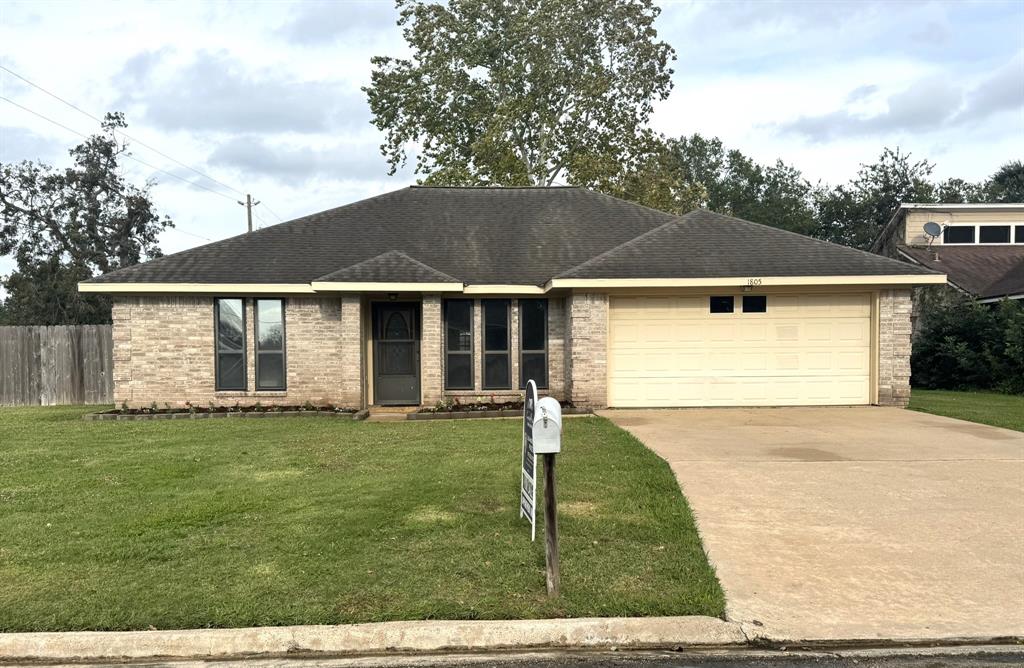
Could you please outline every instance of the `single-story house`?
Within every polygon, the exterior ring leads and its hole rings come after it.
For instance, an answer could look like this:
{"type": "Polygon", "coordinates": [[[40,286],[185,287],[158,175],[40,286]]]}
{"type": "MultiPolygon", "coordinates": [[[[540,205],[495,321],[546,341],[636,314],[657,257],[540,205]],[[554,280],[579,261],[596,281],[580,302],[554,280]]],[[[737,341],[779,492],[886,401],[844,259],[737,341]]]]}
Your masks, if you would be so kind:
{"type": "Polygon", "coordinates": [[[997,203],[947,204],[923,203],[902,203],[873,243],[871,250],[877,253],[947,274],[949,285],[983,303],[992,303],[1007,299],[1024,299],[1024,204],[997,203]],[[932,233],[926,233],[926,225],[932,233]]]}
{"type": "Polygon", "coordinates": [[[584,407],[837,405],[860,404],[905,405],[909,397],[911,288],[946,281],[933,270],[703,210],[675,216],[581,188],[478,188],[410,187],[108,273],[80,284],[80,291],[113,295],[115,402],[133,407],[193,404],[331,404],[352,407],[433,404],[452,396],[466,402],[517,397],[530,377],[548,394],[584,407]]]}

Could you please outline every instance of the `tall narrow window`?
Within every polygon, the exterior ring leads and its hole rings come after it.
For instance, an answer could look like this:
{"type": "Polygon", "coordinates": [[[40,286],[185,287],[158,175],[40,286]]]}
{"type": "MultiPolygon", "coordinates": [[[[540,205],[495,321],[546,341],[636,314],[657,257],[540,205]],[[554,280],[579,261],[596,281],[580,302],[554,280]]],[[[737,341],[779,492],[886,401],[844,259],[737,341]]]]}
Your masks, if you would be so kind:
{"type": "Polygon", "coordinates": [[[519,303],[520,309],[520,387],[525,388],[527,381],[533,379],[539,388],[546,388],[548,384],[547,344],[548,304],[547,299],[521,299],[519,303]]]}
{"type": "Polygon", "coordinates": [[[215,327],[215,390],[247,390],[245,351],[245,322],[244,299],[216,299],[214,303],[215,327]]]}
{"type": "Polygon", "coordinates": [[[510,373],[509,300],[499,299],[482,300],[484,332],[483,389],[511,389],[510,373]]]}
{"type": "Polygon", "coordinates": [[[256,307],[256,390],[282,390],[286,387],[284,301],[279,299],[257,299],[256,307]]]}
{"type": "Polygon", "coordinates": [[[474,389],[473,368],[473,300],[445,300],[445,344],[446,350],[445,389],[474,389]]]}

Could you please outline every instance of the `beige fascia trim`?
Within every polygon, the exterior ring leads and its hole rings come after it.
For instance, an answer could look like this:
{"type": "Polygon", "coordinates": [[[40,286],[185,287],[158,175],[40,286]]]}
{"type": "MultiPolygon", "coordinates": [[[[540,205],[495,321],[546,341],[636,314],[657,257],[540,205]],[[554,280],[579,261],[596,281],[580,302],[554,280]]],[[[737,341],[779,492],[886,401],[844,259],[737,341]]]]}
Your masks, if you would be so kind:
{"type": "Polygon", "coordinates": [[[279,284],[259,283],[249,284],[203,283],[101,283],[79,282],[78,289],[81,293],[142,294],[146,293],[155,294],[178,293],[227,294],[315,294],[314,289],[308,284],[279,284]]]}
{"type": "Polygon", "coordinates": [[[677,287],[745,287],[760,288],[776,286],[853,285],[912,285],[943,284],[947,282],[945,274],[928,275],[832,276],[760,277],[684,278],[645,279],[553,279],[547,283],[546,289],[563,288],[576,288],[587,289],[677,287]]]}
{"type": "Polygon", "coordinates": [[[464,294],[544,294],[546,291],[544,287],[533,285],[499,284],[478,284],[474,285],[465,285],[464,294]]]}
{"type": "Polygon", "coordinates": [[[325,282],[315,281],[310,284],[313,292],[322,292],[326,291],[337,292],[462,292],[464,287],[462,283],[452,282],[426,283],[376,282],[325,282]]]}

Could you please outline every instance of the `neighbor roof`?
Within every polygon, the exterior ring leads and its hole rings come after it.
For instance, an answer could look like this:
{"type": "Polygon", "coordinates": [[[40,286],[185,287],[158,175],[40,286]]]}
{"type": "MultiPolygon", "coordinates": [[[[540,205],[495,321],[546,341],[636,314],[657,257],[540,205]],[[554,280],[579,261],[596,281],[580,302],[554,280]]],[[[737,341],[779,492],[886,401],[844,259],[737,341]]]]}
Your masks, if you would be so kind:
{"type": "Polygon", "coordinates": [[[542,285],[556,277],[591,278],[644,278],[655,277],[932,275],[927,269],[770,227],[700,210],[679,217],[581,188],[476,188],[410,187],[143,263],[95,278],[85,283],[287,284],[321,282],[378,282],[542,285]]]}
{"type": "Polygon", "coordinates": [[[951,283],[981,299],[996,299],[1007,296],[1024,294],[1024,246],[933,246],[929,249],[902,246],[898,249],[901,254],[924,267],[946,273],[951,283]]]}

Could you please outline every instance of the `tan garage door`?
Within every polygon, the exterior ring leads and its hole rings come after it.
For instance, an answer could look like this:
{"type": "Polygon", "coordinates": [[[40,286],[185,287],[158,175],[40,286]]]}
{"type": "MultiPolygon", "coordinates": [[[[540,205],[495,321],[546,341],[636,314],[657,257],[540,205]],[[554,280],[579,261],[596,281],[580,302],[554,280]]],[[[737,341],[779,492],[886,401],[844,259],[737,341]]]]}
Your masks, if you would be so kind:
{"type": "Polygon", "coordinates": [[[867,404],[870,400],[871,298],[870,294],[835,294],[767,295],[765,313],[743,313],[743,295],[735,294],[733,313],[710,313],[710,296],[671,296],[611,297],[609,319],[609,405],[615,407],[867,404]]]}

